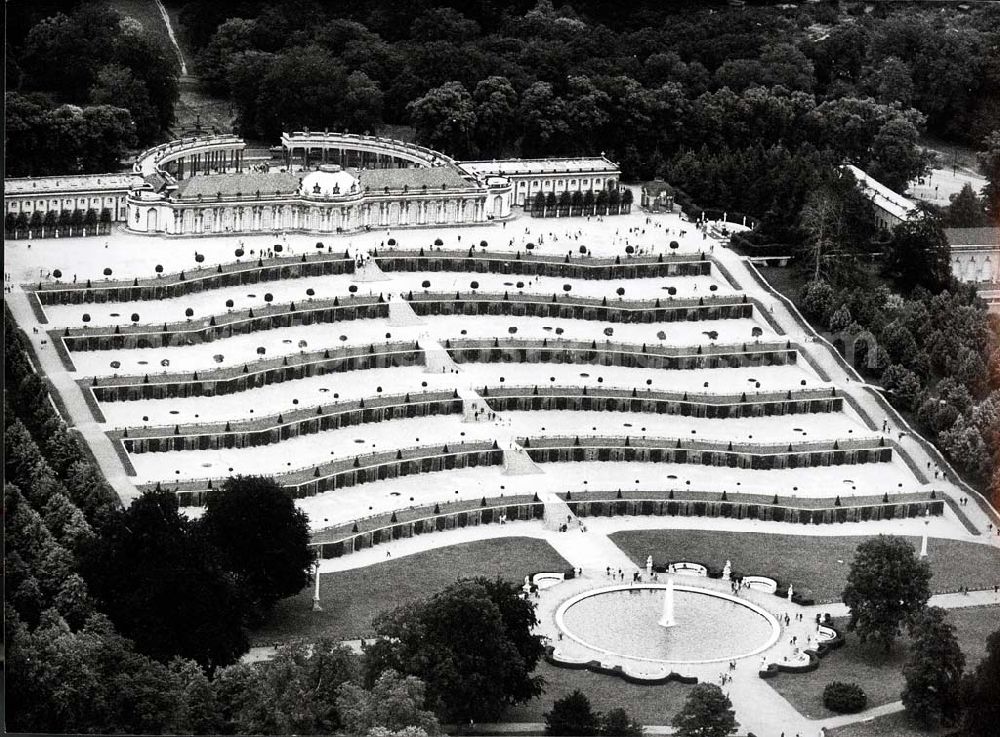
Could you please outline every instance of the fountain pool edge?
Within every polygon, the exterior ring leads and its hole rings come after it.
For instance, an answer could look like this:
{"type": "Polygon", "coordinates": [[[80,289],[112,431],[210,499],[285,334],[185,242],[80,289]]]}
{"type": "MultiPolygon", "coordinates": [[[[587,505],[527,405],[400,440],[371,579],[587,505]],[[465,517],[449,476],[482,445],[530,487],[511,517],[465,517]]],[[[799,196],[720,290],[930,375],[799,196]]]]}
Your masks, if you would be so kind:
{"type": "MultiPolygon", "coordinates": [[[[727,662],[735,658],[731,655],[715,658],[688,660],[678,660],[632,656],[598,647],[587,642],[573,633],[565,624],[565,613],[574,605],[586,599],[610,593],[633,591],[638,589],[655,590],[666,590],[667,584],[644,583],[633,585],[625,584],[601,587],[581,592],[562,602],[556,610],[554,618],[558,630],[587,650],[627,661],[636,661],[666,665],[694,665],[727,662]]],[[[773,647],[780,636],[781,630],[776,617],[762,607],[752,602],[733,595],[689,585],[674,583],[674,590],[712,597],[732,602],[745,607],[764,619],[771,626],[771,635],[764,644],[749,652],[743,653],[734,659],[743,659],[757,655],[773,647]]]]}

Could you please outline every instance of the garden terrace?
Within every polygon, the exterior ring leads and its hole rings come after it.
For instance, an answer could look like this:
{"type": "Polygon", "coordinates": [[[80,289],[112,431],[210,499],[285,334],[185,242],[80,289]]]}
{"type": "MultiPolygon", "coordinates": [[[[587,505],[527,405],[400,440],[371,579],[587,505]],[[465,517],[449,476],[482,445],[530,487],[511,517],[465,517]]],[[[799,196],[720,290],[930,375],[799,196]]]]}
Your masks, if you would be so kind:
{"type": "Polygon", "coordinates": [[[412,506],[378,514],[361,517],[311,532],[311,544],[318,545],[343,539],[361,531],[370,531],[389,526],[396,523],[403,523],[449,513],[466,512],[487,507],[497,508],[507,505],[517,505],[540,502],[534,494],[514,494],[477,499],[447,500],[438,503],[412,506]]]}
{"type": "Polygon", "coordinates": [[[354,273],[354,259],[348,255],[318,253],[314,255],[303,255],[299,258],[291,257],[221,264],[214,269],[199,269],[189,272],[182,271],[155,278],[137,278],[131,281],[110,281],[93,283],[40,283],[32,291],[42,305],[127,302],[175,298],[206,291],[287,279],[354,273]]]}
{"type": "MultiPolygon", "coordinates": [[[[306,467],[289,472],[275,475],[275,479],[295,499],[312,496],[333,490],[386,479],[440,471],[503,464],[503,452],[494,441],[452,443],[453,450],[448,446],[420,446],[338,460],[306,467]]],[[[214,486],[225,482],[224,478],[209,479],[205,478],[178,482],[158,482],[140,486],[141,491],[161,487],[176,491],[181,506],[203,506],[205,493],[214,486]]]]}
{"type": "Polygon", "coordinates": [[[525,276],[538,276],[590,280],[653,278],[673,276],[709,276],[712,270],[712,262],[702,253],[695,257],[690,254],[664,254],[652,256],[603,258],[565,255],[561,258],[519,252],[512,258],[509,253],[491,253],[436,249],[416,252],[409,250],[374,250],[373,258],[383,272],[405,271],[412,272],[462,272],[525,276]]]}
{"type": "Polygon", "coordinates": [[[80,381],[82,387],[93,392],[94,397],[100,402],[132,401],[224,395],[252,390],[263,386],[347,371],[404,366],[423,365],[426,359],[423,349],[415,342],[398,342],[379,345],[349,347],[291,355],[264,360],[253,366],[214,368],[192,374],[169,373],[139,376],[116,376],[111,379],[80,381]]]}
{"type": "Polygon", "coordinates": [[[472,292],[456,293],[454,297],[440,293],[410,293],[405,297],[416,314],[422,316],[437,315],[504,316],[554,318],[600,321],[615,323],[661,323],[729,319],[751,319],[755,308],[746,298],[728,295],[694,299],[619,300],[595,299],[553,294],[550,298],[520,293],[493,294],[472,292]]]}
{"type": "Polygon", "coordinates": [[[652,346],[604,342],[599,346],[596,342],[555,340],[534,341],[507,338],[502,344],[497,337],[493,342],[486,340],[446,340],[445,348],[456,363],[535,363],[576,364],[683,370],[728,367],[783,365],[797,363],[798,352],[790,342],[756,341],[749,345],[715,344],[688,346],[652,346]]]}
{"type": "Polygon", "coordinates": [[[498,523],[502,514],[508,521],[543,519],[545,505],[535,498],[521,496],[519,501],[494,499],[487,507],[473,501],[474,506],[464,509],[447,509],[442,512],[412,519],[397,519],[396,513],[391,517],[388,524],[362,531],[357,531],[335,540],[312,545],[323,559],[336,558],[390,541],[433,532],[439,532],[494,523],[498,523]]]}
{"type": "MultiPolygon", "coordinates": [[[[577,489],[555,494],[569,504],[580,503],[585,511],[588,504],[617,502],[642,503],[641,507],[626,507],[635,515],[659,514],[659,504],[669,501],[689,502],[700,501],[727,501],[737,503],[778,506],[807,510],[847,507],[869,506],[889,503],[900,504],[922,502],[948,502],[943,494],[937,491],[904,492],[897,489],[886,489],[883,493],[851,494],[830,493],[824,496],[803,496],[783,494],[770,494],[726,491],[723,499],[719,490],[685,488],[658,490],[599,490],[577,489]]],[[[619,508],[613,508],[605,513],[623,516],[619,508]]]]}
{"type": "Polygon", "coordinates": [[[410,394],[371,397],[357,401],[335,403],[330,405],[296,409],[286,413],[261,417],[246,421],[162,427],[134,427],[108,433],[114,441],[120,440],[127,452],[134,453],[242,448],[266,445],[296,437],[368,423],[384,422],[399,419],[462,413],[464,403],[455,392],[430,392],[411,398],[410,394]]]}
{"type": "Polygon", "coordinates": [[[206,325],[194,326],[189,322],[164,324],[161,330],[150,330],[150,325],[107,328],[78,328],[50,331],[53,341],[62,340],[68,351],[82,351],[157,348],[207,343],[239,335],[288,327],[364,319],[387,318],[389,314],[388,304],[380,294],[378,297],[351,297],[341,305],[340,299],[307,301],[300,306],[294,304],[269,306],[256,315],[252,309],[210,316],[206,325]]]}
{"type": "Polygon", "coordinates": [[[843,410],[843,398],[836,396],[836,390],[816,388],[782,392],[759,392],[736,394],[718,394],[653,391],[647,388],[643,391],[600,387],[589,390],[585,387],[532,387],[495,386],[483,387],[480,394],[494,411],[535,411],[542,410],[609,411],[667,414],[723,419],[727,418],[838,412],[843,410]]]}
{"type": "Polygon", "coordinates": [[[815,441],[774,444],[738,441],[732,442],[699,439],[587,436],[582,437],[551,436],[518,439],[534,462],[639,462],[688,464],[760,470],[892,462],[892,448],[886,446],[885,440],[853,438],[833,441],[815,441]]]}
{"type": "MultiPolygon", "coordinates": [[[[784,522],[795,524],[826,524],[939,516],[943,514],[943,502],[915,494],[897,495],[891,503],[884,502],[880,496],[852,499],[849,505],[833,504],[830,499],[807,500],[794,506],[742,499],[750,495],[733,494],[728,500],[707,500],[703,497],[683,500],[649,499],[598,499],[568,502],[571,511],[580,517],[657,516],[715,517],[784,522]]],[[[496,523],[502,513],[508,521],[536,519],[542,517],[544,505],[535,497],[522,495],[517,497],[472,500],[399,511],[336,526],[313,533],[312,542],[322,559],[337,558],[382,543],[432,532],[496,523]]]]}
{"type": "Polygon", "coordinates": [[[566,502],[573,514],[580,517],[651,516],[730,518],[803,524],[825,524],[888,520],[904,518],[921,518],[927,515],[942,516],[944,509],[944,501],[926,499],[927,495],[898,495],[889,503],[878,497],[869,497],[865,500],[851,499],[844,503],[837,499],[836,503],[828,498],[811,500],[793,504],[742,500],[740,494],[727,494],[723,499],[605,499],[574,499],[566,502]]]}

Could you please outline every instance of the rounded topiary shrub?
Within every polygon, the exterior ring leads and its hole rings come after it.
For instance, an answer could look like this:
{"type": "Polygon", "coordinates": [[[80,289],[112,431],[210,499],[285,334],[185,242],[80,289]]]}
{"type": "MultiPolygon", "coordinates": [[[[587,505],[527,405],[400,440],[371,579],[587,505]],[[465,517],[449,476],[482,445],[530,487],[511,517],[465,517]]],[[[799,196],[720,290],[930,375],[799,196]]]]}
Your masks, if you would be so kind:
{"type": "Polygon", "coordinates": [[[832,711],[840,713],[856,713],[864,710],[867,704],[867,696],[862,688],[857,683],[847,683],[835,681],[826,686],[823,693],[823,701],[825,706],[832,711]]]}

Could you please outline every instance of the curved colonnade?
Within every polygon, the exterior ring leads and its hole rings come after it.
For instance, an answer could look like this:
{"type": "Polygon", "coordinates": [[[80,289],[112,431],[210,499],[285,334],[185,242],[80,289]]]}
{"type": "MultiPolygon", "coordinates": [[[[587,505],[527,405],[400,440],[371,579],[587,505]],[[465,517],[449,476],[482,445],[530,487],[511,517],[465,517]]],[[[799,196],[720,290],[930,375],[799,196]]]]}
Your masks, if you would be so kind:
{"type": "Polygon", "coordinates": [[[411,227],[485,223],[511,215],[512,189],[510,179],[465,170],[453,158],[412,143],[358,134],[301,132],[283,133],[284,166],[279,169],[267,163],[248,166],[244,161],[245,142],[233,134],[186,138],[162,144],[141,153],[132,167],[135,177],[128,194],[126,226],[131,232],[175,236],[200,236],[213,234],[286,232],[338,233],[387,227],[411,227]]]}

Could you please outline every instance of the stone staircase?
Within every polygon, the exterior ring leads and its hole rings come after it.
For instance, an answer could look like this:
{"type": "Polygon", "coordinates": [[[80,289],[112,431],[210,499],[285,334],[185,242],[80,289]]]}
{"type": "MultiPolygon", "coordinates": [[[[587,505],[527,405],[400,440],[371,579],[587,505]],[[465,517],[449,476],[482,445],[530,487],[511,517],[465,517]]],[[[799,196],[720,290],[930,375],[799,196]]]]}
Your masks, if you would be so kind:
{"type": "Polygon", "coordinates": [[[409,303],[400,298],[393,299],[390,294],[388,305],[389,313],[388,324],[392,327],[400,327],[421,326],[426,324],[413,310],[409,303]]]}
{"type": "MultiPolygon", "coordinates": [[[[451,373],[460,369],[455,363],[445,348],[437,341],[422,336],[420,343],[424,350],[426,364],[424,373],[451,373]]],[[[404,305],[412,314],[412,309],[402,300],[400,300],[404,305]]],[[[393,303],[395,302],[390,303],[390,316],[393,303]]],[[[413,318],[419,319],[414,313],[413,318]]]]}

